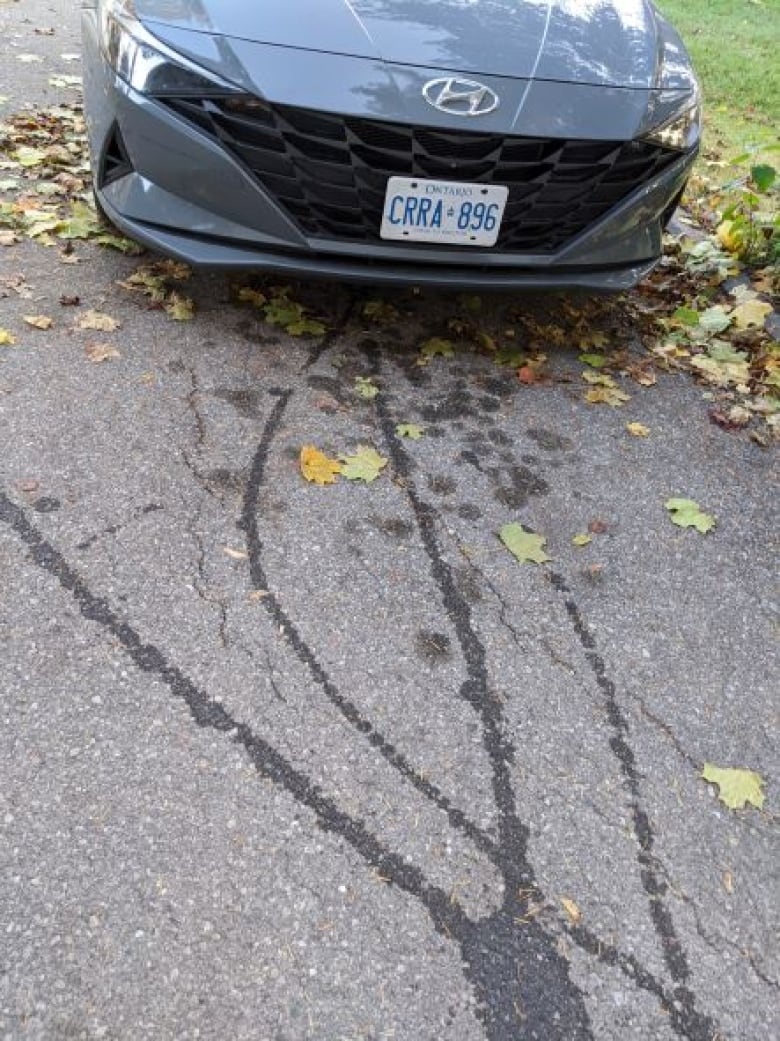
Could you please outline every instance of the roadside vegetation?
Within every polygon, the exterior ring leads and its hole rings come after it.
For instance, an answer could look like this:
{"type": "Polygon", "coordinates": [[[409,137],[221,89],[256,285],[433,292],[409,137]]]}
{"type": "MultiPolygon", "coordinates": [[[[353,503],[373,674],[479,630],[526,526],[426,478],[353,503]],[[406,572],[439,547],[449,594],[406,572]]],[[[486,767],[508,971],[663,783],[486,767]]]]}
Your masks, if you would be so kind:
{"type": "Polygon", "coordinates": [[[657,6],[679,29],[691,54],[702,81],[707,120],[704,150],[714,158],[727,160],[743,152],[750,146],[773,144],[780,133],[780,63],[777,58],[780,29],[780,3],[776,0],[657,0],[657,6]]]}

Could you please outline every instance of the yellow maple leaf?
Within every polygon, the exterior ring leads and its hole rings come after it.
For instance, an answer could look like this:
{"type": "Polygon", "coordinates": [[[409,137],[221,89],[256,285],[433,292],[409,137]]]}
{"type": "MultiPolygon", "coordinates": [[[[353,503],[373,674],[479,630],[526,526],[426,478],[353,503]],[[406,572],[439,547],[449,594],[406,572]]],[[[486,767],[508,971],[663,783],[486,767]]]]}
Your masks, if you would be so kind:
{"type": "Polygon", "coordinates": [[[335,483],[342,469],[341,464],[336,460],[329,457],[312,445],[306,445],[301,448],[300,459],[300,467],[303,477],[308,481],[321,486],[335,483]]]}
{"type": "Polygon", "coordinates": [[[766,781],[757,773],[746,769],[721,768],[711,763],[705,763],[701,776],[707,782],[716,784],[719,789],[719,798],[730,809],[743,809],[747,804],[751,804],[758,809],[762,809],[765,797],[762,788],[766,781]]]}
{"type": "Polygon", "coordinates": [[[733,221],[726,220],[719,225],[716,231],[717,237],[723,247],[730,253],[739,253],[745,243],[745,234],[743,229],[733,221]]]}

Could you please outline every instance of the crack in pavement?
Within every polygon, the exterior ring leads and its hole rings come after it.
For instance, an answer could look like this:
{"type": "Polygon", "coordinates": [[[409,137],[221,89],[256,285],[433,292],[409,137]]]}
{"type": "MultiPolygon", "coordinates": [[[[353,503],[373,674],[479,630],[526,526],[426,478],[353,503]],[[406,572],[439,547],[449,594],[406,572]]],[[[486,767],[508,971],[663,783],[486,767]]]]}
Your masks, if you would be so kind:
{"type": "Polygon", "coordinates": [[[143,507],[136,508],[128,519],[120,523],[110,525],[76,545],[76,549],[80,551],[86,551],[103,538],[112,537],[120,532],[129,524],[151,513],[164,510],[165,508],[162,504],[154,503],[150,503],[143,507]]]}

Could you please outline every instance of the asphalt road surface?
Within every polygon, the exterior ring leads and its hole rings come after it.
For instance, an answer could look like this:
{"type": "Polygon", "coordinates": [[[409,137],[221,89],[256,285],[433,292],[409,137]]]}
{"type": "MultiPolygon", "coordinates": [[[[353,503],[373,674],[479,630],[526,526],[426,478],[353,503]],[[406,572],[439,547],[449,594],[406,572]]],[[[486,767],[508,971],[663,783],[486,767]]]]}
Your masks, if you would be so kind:
{"type": "MultiPolygon", "coordinates": [[[[301,284],[293,292],[329,327],[325,338],[291,338],[232,300],[228,278],[197,274],[185,288],[198,304],[195,320],[178,323],[119,285],[144,259],[78,243],[75,263],[63,263],[59,249],[26,241],[0,251],[0,323],[18,338],[0,357],[0,1038],[11,1041],[207,1039],[213,1041],[769,1041],[780,1036],[777,942],[776,617],[772,613],[777,502],[773,453],[710,424],[701,390],[686,377],[663,377],[620,409],[583,402],[576,349],[550,348],[551,381],[530,387],[474,349],[418,365],[421,341],[443,335],[460,302],[441,294],[390,293],[398,318],[376,325],[363,314],[371,289],[301,284]],[[336,456],[370,444],[389,461],[379,480],[320,487],[302,480],[297,454],[309,442],[336,456]],[[768,781],[765,809],[728,810],[700,775],[704,762],[756,770],[768,781]],[[548,565],[518,564],[496,535],[511,520],[547,536],[548,565]],[[709,536],[672,526],[663,505],[668,496],[692,497],[719,519],[709,536]],[[122,327],[99,335],[75,328],[89,307],[114,316],[122,327]],[[96,336],[121,355],[97,365],[84,352],[96,336]],[[356,377],[372,378],[380,393],[370,401],[355,393],[356,377]],[[27,314],[54,316],[49,332],[25,325],[27,314]],[[420,441],[399,438],[397,423],[422,425],[420,441]],[[628,419],[650,426],[650,438],[631,438],[628,419]],[[587,547],[571,544],[590,525],[597,530],[587,547]]],[[[67,0],[0,3],[2,115],[75,97],[50,76],[77,72],[77,8],[67,0]]],[[[521,310],[555,321],[565,301],[485,297],[480,320],[503,327],[521,310]]]]}

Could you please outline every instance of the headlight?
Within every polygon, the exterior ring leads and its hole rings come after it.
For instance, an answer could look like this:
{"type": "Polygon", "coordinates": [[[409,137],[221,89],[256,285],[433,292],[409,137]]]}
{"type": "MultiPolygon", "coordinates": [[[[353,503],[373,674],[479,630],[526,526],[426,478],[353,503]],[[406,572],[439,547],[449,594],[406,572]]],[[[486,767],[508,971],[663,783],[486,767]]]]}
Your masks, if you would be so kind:
{"type": "Polygon", "coordinates": [[[133,0],[98,0],[98,16],[102,48],[107,60],[119,76],[138,92],[153,95],[201,94],[205,92],[230,92],[236,89],[232,85],[211,77],[200,68],[172,50],[146,30],[136,16],[133,0]]]}
{"type": "Polygon", "coordinates": [[[697,93],[692,100],[688,100],[684,108],[670,119],[665,122],[645,135],[645,139],[668,148],[681,151],[688,151],[698,142],[701,130],[701,104],[697,93]]]}

